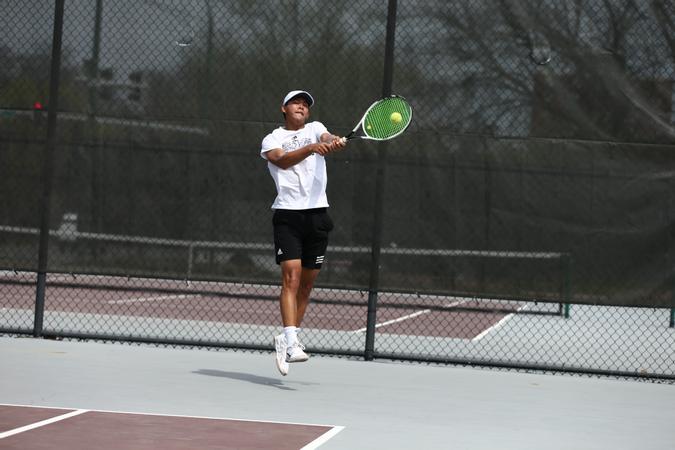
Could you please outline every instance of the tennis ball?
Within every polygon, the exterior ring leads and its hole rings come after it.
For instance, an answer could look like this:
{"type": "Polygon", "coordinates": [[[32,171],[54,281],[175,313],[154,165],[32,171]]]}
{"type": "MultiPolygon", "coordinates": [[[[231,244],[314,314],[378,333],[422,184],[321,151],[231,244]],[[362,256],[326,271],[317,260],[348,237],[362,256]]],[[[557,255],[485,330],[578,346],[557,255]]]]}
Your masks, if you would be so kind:
{"type": "Polygon", "coordinates": [[[370,124],[368,124],[366,128],[368,129],[366,130],[370,130],[372,128],[370,124]]]}
{"type": "Polygon", "coordinates": [[[400,123],[402,120],[402,115],[398,112],[393,112],[390,116],[390,120],[394,123],[400,123]]]}

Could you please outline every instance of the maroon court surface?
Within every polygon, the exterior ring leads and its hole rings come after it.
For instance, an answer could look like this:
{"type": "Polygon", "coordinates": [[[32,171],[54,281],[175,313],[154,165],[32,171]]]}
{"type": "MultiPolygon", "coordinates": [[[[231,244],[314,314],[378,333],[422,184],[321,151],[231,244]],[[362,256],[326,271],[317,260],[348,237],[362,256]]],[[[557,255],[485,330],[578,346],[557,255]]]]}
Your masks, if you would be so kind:
{"type": "Polygon", "coordinates": [[[100,411],[44,408],[13,405],[0,405],[0,449],[8,450],[174,450],[197,449],[201,450],[256,449],[314,449],[341,430],[341,427],[318,425],[248,421],[213,418],[157,415],[100,411]]]}

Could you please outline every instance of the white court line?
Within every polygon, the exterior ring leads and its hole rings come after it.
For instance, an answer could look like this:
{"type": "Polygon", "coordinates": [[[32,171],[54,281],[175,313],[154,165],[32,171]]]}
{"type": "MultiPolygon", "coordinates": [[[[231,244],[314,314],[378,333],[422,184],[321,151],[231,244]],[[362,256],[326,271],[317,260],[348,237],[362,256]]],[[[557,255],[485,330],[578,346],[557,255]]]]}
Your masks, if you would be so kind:
{"type": "Polygon", "coordinates": [[[335,426],[331,429],[316,439],[300,449],[301,450],[312,450],[316,449],[328,441],[345,428],[344,426],[335,426]]]}
{"type": "Polygon", "coordinates": [[[201,297],[201,294],[182,294],[180,295],[171,295],[152,297],[141,297],[119,300],[112,300],[105,302],[108,304],[122,304],[139,303],[166,300],[182,299],[192,297],[201,297]]]}
{"type": "Polygon", "coordinates": [[[89,411],[84,409],[79,409],[74,411],[48,419],[42,421],[36,422],[32,424],[17,428],[1,433],[0,434],[0,439],[4,439],[4,438],[28,431],[63,420],[85,413],[89,411]]]}
{"type": "MultiPolygon", "coordinates": [[[[503,318],[492,326],[486,329],[475,337],[471,339],[471,343],[479,340],[486,336],[489,333],[499,328],[514,316],[514,313],[510,313],[503,318]]],[[[522,310],[526,309],[531,305],[524,304],[515,311],[518,312],[522,310]]]]}
{"type": "MultiPolygon", "coordinates": [[[[429,309],[426,309],[418,312],[402,316],[398,318],[376,324],[375,327],[376,328],[408,320],[421,315],[430,313],[433,310],[429,309]]],[[[466,300],[456,301],[442,306],[447,307],[457,306],[463,303],[470,301],[469,299],[466,300]]],[[[359,329],[354,330],[350,333],[361,333],[366,331],[367,327],[359,329]]]]}

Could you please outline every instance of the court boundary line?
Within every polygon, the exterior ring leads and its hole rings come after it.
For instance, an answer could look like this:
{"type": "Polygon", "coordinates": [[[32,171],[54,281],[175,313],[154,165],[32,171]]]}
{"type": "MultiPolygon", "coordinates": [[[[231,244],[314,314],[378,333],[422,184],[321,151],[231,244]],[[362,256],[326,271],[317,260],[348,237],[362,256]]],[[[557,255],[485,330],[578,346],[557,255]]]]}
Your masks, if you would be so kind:
{"type": "MultiPolygon", "coordinates": [[[[31,424],[16,428],[0,433],[0,439],[2,439],[22,433],[42,427],[54,423],[61,421],[89,412],[91,410],[83,409],[78,409],[64,414],[40,421],[32,423],[31,424]]],[[[0,404],[0,406],[22,406],[20,405],[10,405],[0,404]]],[[[73,409],[71,408],[49,408],[52,409],[73,409]]],[[[38,409],[42,407],[34,407],[38,409]]]]}
{"type": "Polygon", "coordinates": [[[343,426],[333,426],[332,428],[306,445],[299,450],[314,450],[327,442],[340,432],[346,428],[343,426]]]}
{"type": "Polygon", "coordinates": [[[0,403],[0,406],[21,407],[33,408],[71,410],[86,412],[94,412],[114,414],[136,415],[162,417],[184,418],[212,420],[234,421],[258,423],[267,423],[285,425],[291,425],[330,428],[340,428],[344,430],[345,426],[326,424],[280,421],[256,419],[247,419],[226,417],[204,416],[195,415],[173,414],[128,411],[95,409],[83,409],[66,407],[44,406],[36,405],[14,404],[0,403]]]}
{"type": "Polygon", "coordinates": [[[157,301],[164,300],[177,300],[189,298],[194,297],[202,297],[202,294],[176,294],[174,295],[168,295],[153,297],[134,297],[126,299],[110,300],[105,303],[110,304],[125,304],[140,303],[157,301]]]}
{"type": "Polygon", "coordinates": [[[524,304],[512,313],[508,314],[496,323],[488,328],[484,330],[473,338],[472,337],[471,342],[476,342],[480,340],[486,336],[491,332],[496,330],[502,326],[508,321],[517,313],[528,308],[528,304],[524,304]]]}
{"type": "MultiPolygon", "coordinates": [[[[429,309],[424,309],[424,310],[409,314],[393,319],[383,322],[374,324],[376,329],[380,327],[390,325],[396,323],[402,322],[406,320],[412,319],[421,315],[430,313],[433,310],[429,309]]],[[[442,306],[445,307],[450,307],[457,306],[472,300],[473,299],[466,299],[452,302],[442,306]]],[[[366,327],[351,331],[351,333],[355,334],[362,333],[367,331],[367,327],[366,327]]]]}
{"type": "MultiPolygon", "coordinates": [[[[402,316],[395,319],[392,319],[384,322],[376,323],[375,326],[376,329],[380,327],[390,325],[396,323],[402,322],[419,316],[425,314],[432,312],[429,308],[424,310],[402,316]]],[[[355,330],[351,332],[355,334],[362,333],[367,331],[367,327],[366,327],[355,330]]]]}

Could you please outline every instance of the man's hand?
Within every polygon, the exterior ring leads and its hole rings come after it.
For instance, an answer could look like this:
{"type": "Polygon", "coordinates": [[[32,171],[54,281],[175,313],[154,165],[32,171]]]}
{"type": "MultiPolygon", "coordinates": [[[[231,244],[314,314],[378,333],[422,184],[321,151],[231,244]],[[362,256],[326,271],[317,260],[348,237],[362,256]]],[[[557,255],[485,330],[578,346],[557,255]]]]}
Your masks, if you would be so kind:
{"type": "Polygon", "coordinates": [[[321,137],[321,142],[317,144],[313,144],[318,147],[313,152],[324,156],[329,153],[346,147],[346,141],[341,138],[341,137],[333,135],[329,133],[324,133],[321,137]]]}
{"type": "Polygon", "coordinates": [[[347,145],[347,140],[341,137],[337,136],[333,136],[333,141],[332,139],[331,146],[332,146],[334,150],[339,150],[345,148],[347,145]]]}
{"type": "Polygon", "coordinates": [[[324,156],[333,151],[333,147],[332,143],[326,142],[321,142],[319,143],[311,144],[311,149],[313,154],[314,153],[324,156]]]}

